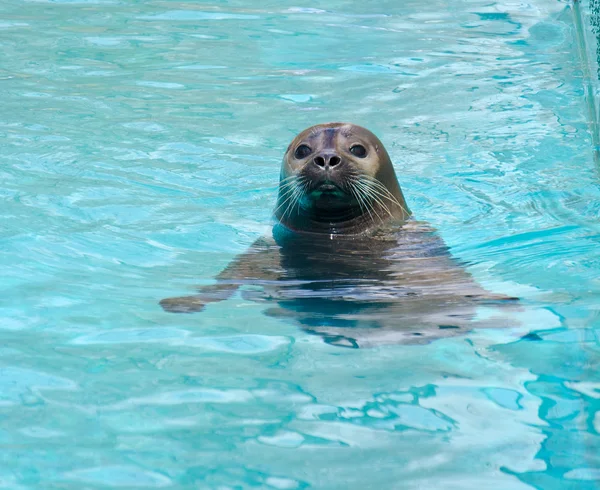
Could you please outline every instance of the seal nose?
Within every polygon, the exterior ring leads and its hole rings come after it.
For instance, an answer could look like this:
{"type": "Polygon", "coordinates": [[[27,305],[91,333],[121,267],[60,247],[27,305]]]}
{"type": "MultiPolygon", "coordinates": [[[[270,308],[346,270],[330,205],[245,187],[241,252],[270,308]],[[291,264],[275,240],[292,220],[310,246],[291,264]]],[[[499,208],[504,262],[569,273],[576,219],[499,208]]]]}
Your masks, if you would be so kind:
{"type": "Polygon", "coordinates": [[[332,168],[339,165],[342,161],[338,155],[334,153],[321,153],[314,157],[313,162],[319,167],[325,170],[325,169],[332,168]]]}

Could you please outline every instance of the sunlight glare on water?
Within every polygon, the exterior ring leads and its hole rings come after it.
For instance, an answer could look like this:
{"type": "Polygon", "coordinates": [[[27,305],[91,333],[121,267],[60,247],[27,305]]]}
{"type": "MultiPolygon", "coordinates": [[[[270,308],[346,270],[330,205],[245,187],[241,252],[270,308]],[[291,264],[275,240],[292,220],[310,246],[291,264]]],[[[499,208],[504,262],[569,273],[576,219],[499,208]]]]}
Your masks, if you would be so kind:
{"type": "Polygon", "coordinates": [[[321,8],[306,2],[217,2],[94,0],[3,0],[0,4],[1,163],[0,168],[0,336],[0,489],[178,488],[363,489],[593,489],[600,485],[600,377],[598,368],[600,320],[600,193],[570,4],[552,0],[504,1],[458,0],[355,2],[336,0],[321,8]],[[288,322],[264,315],[265,306],[236,296],[195,315],[166,314],[157,304],[164,297],[188,294],[211,278],[269,228],[282,154],[295,134],[311,124],[344,119],[372,129],[386,145],[414,216],[431,223],[478,281],[492,291],[521,296],[524,308],[508,320],[509,328],[482,330],[424,345],[345,349],[329,345],[288,322]]]}

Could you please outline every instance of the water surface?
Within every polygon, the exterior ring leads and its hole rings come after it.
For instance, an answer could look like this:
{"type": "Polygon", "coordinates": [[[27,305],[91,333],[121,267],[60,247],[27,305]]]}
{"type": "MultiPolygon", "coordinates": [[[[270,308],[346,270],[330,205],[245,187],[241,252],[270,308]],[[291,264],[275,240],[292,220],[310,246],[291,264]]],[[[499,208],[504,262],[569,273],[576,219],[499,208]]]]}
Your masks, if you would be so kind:
{"type": "Polygon", "coordinates": [[[594,163],[582,67],[569,3],[548,0],[360,3],[338,0],[321,9],[307,3],[84,0],[4,0],[0,6],[1,161],[0,170],[0,329],[0,487],[13,489],[190,488],[300,488],[591,489],[600,486],[600,419],[599,336],[600,250],[598,167],[594,163]],[[157,300],[189,293],[212,278],[269,227],[281,157],[293,135],[311,123],[348,119],[374,131],[388,148],[410,207],[418,218],[430,222],[478,281],[492,291],[519,295],[526,306],[508,329],[482,330],[425,345],[348,349],[332,346],[284,321],[264,315],[266,306],[236,296],[195,316],[163,313],[157,300]]]}

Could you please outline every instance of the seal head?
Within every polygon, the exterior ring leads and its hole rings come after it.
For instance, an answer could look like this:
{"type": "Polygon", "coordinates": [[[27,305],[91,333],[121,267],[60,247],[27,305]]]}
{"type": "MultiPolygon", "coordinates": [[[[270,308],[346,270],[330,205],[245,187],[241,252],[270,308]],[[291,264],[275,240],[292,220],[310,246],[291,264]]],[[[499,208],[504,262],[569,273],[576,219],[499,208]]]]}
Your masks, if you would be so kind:
{"type": "Polygon", "coordinates": [[[403,223],[410,214],[388,154],[380,140],[367,129],[348,123],[329,123],[313,126],[303,131],[292,141],[283,158],[278,198],[275,214],[278,221],[288,229],[299,232],[335,235],[359,235],[389,222],[403,223]]]}

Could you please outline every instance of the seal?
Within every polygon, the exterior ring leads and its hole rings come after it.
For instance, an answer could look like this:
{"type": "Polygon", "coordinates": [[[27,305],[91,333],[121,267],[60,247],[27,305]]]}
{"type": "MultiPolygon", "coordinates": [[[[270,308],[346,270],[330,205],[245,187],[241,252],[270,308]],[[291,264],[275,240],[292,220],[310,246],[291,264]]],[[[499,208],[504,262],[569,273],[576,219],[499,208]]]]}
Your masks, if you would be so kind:
{"type": "MultiPolygon", "coordinates": [[[[443,241],[431,226],[413,219],[389,156],[380,140],[365,128],[350,123],[327,123],[310,127],[297,135],[285,152],[282,164],[272,236],[261,237],[243,254],[235,258],[216,278],[216,284],[201,288],[196,295],[163,299],[160,304],[167,312],[188,313],[201,311],[210,303],[225,300],[240,288],[246,298],[269,303],[267,315],[295,320],[306,332],[318,335],[330,344],[354,348],[397,343],[425,343],[437,338],[461,334],[476,326],[490,326],[472,320],[479,305],[509,305],[517,299],[490,293],[477,284],[460,263],[451,256],[443,241]]],[[[491,326],[502,326],[496,320],[491,326]]]]}

